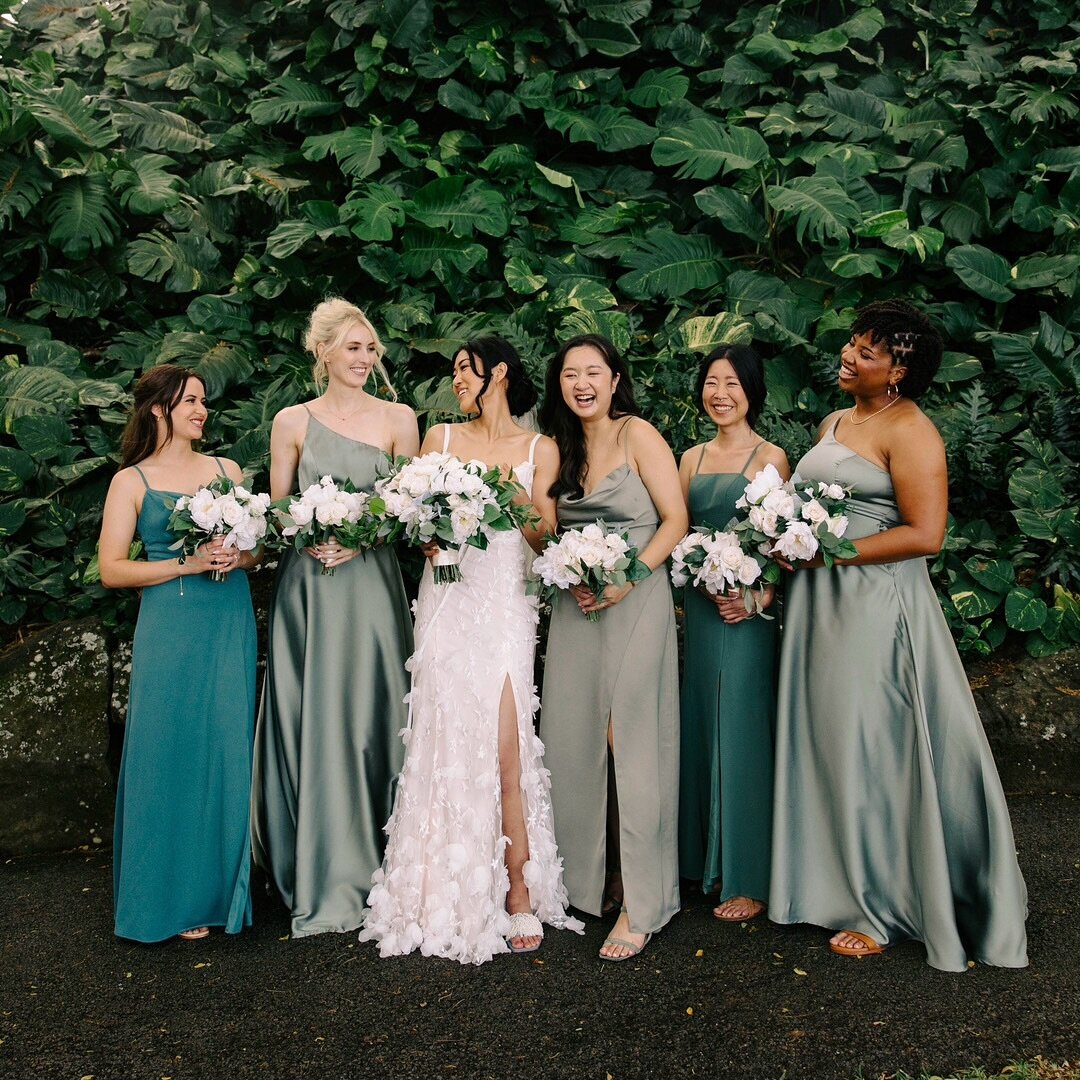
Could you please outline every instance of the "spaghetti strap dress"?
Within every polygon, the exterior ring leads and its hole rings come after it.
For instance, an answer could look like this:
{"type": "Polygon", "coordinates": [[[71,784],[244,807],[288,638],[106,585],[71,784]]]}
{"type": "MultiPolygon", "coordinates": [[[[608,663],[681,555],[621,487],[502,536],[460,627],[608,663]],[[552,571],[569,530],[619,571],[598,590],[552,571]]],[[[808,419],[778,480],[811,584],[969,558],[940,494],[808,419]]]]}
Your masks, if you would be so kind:
{"type": "MultiPolygon", "coordinates": [[[[508,681],[516,707],[520,789],[530,857],[522,869],[533,912],[544,924],[580,932],[582,924],[566,915],[561,861],[556,847],[543,745],[534,730],[537,701],[533,676],[538,619],[537,600],[526,592],[526,545],[519,531],[497,532],[485,550],[465,546],[460,563],[461,581],[436,586],[430,566],[425,567],[417,604],[416,651],[409,661],[412,684],[404,766],[389,823],[386,858],[374,881],[360,941],[377,941],[383,958],[414,952],[477,965],[509,951],[510,918],[505,909],[510,880],[504,863],[508,838],[502,833],[502,792],[499,756],[500,701],[508,681]]],[[[527,460],[513,468],[515,478],[529,491],[533,484],[535,437],[527,460]]],[[[443,453],[448,452],[452,424],[445,427],[443,453]]]]}
{"type": "MultiPolygon", "coordinates": [[[[318,560],[290,549],[281,557],[270,614],[267,667],[257,732],[253,794],[253,845],[256,864],[266,871],[291,913],[292,937],[353,930],[359,927],[372,873],[379,866],[384,848],[383,826],[391,810],[394,780],[403,761],[399,732],[406,722],[404,699],[408,689],[405,661],[412,647],[411,620],[396,553],[389,547],[379,547],[338,566],[332,576],[323,576],[318,560]]],[[[301,491],[329,473],[338,483],[350,479],[358,490],[372,490],[386,457],[381,448],[338,434],[310,415],[297,473],[301,491]]]]}
{"type": "MultiPolygon", "coordinates": [[[[683,877],[701,882],[705,894],[719,887],[721,901],[740,895],[763,901],[768,898],[772,810],[777,620],[758,617],[727,625],[712,601],[688,585],[684,593],[684,660],[681,699],[680,800],[680,870],[683,877]]],[[[694,527],[710,530],[723,529],[736,513],[735,502],[742,495],[759,443],[738,473],[702,473],[699,466],[689,484],[690,519],[694,527]]]]}
{"type": "MultiPolygon", "coordinates": [[[[1002,788],[964,671],[928,575],[925,558],[883,564],[799,570],[788,587],[779,677],[773,838],[769,917],[780,923],[805,922],[864,933],[885,946],[908,938],[924,943],[930,965],[945,971],[965,971],[969,959],[1004,967],[1026,966],[1026,893],[1002,788]]],[[[797,480],[851,485],[848,537],[858,539],[902,524],[889,473],[836,440],[834,427],[798,462],[797,480]]]]}
{"type": "MultiPolygon", "coordinates": [[[[556,834],[565,864],[565,882],[572,906],[596,916],[601,913],[607,858],[608,717],[614,730],[614,770],[619,812],[620,861],[624,901],[634,934],[659,931],[679,909],[678,848],[679,712],[676,632],[669,576],[663,567],[636,585],[618,604],[602,611],[598,621],[588,621],[569,592],[560,591],[554,600],[547,645],[541,726],[551,778],[556,834]]],[[[582,498],[559,497],[559,528],[579,528],[601,519],[609,529],[628,533],[631,543],[641,552],[657,530],[660,517],[643,482],[627,459],[582,498]]]]}
{"type": "MultiPolygon", "coordinates": [[[[113,866],[116,936],[146,943],[159,942],[194,927],[221,927],[231,935],[251,924],[249,827],[248,816],[255,703],[256,632],[246,572],[233,569],[223,582],[212,582],[208,574],[186,576],[143,588],[133,646],[129,698],[115,812],[113,866]]],[[[154,490],[136,465],[146,489],[136,526],[150,561],[176,558],[175,537],[168,529],[173,500],[184,493],[154,490]]]]}

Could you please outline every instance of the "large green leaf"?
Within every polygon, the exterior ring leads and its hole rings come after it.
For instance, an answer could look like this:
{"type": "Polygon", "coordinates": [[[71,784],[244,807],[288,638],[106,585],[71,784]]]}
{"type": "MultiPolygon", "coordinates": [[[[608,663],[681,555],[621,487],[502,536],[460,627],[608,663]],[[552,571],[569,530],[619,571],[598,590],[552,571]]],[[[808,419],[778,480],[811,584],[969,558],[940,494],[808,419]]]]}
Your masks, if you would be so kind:
{"type": "Polygon", "coordinates": [[[580,37],[589,49],[607,56],[622,57],[640,48],[640,41],[632,29],[623,22],[614,22],[586,18],[579,23],[577,30],[580,37]]]}
{"type": "Polygon", "coordinates": [[[430,35],[433,15],[433,7],[432,0],[381,0],[379,6],[381,18],[380,27],[391,45],[412,51],[421,47],[430,35]]]}
{"type": "Polygon", "coordinates": [[[720,345],[741,344],[749,344],[753,339],[753,324],[740,316],[730,312],[721,312],[711,316],[694,317],[686,320],[679,328],[679,336],[687,349],[697,353],[707,353],[720,345]]]}
{"type": "Polygon", "coordinates": [[[31,287],[31,293],[35,300],[48,305],[60,318],[67,319],[93,317],[101,311],[102,299],[85,278],[69,270],[45,270],[31,287]]]}
{"type": "Polygon", "coordinates": [[[281,223],[271,232],[266,241],[266,253],[275,258],[284,259],[301,249],[307,242],[315,237],[316,233],[315,227],[307,221],[286,221],[281,223]]]}
{"type": "Polygon", "coordinates": [[[767,144],[758,133],[746,127],[726,128],[708,117],[699,117],[666,130],[655,141],[652,152],[653,161],[660,166],[680,165],[675,175],[680,178],[710,179],[718,174],[749,169],[766,160],[769,155],[767,144]]]}
{"type": "Polygon", "coordinates": [[[716,284],[721,280],[720,253],[708,237],[700,235],[682,235],[663,230],[654,230],[636,242],[624,261],[632,270],[618,279],[618,286],[632,297],[641,298],[660,296],[675,298],[716,284]]]}
{"type": "Polygon", "coordinates": [[[392,188],[380,184],[369,184],[363,188],[363,198],[355,198],[346,203],[342,211],[347,221],[352,222],[351,228],[354,235],[364,241],[389,241],[393,239],[395,228],[404,224],[405,216],[403,200],[392,188]]]}
{"type": "Polygon", "coordinates": [[[46,132],[59,141],[91,149],[102,149],[114,141],[116,136],[107,120],[97,116],[86,95],[73,81],[65,79],[60,87],[40,88],[21,78],[12,78],[13,98],[29,112],[46,132]]]}
{"type": "Polygon", "coordinates": [[[642,73],[632,90],[626,95],[632,103],[644,108],[651,108],[667,105],[685,98],[690,85],[690,79],[675,66],[659,70],[649,70],[642,73]]]}
{"type": "Polygon", "coordinates": [[[378,171],[382,157],[386,150],[386,138],[379,127],[367,128],[353,126],[327,135],[310,136],[304,140],[301,149],[305,158],[312,161],[322,160],[328,153],[332,153],[344,173],[361,178],[366,177],[378,171]]]}
{"type": "Polygon", "coordinates": [[[718,219],[725,229],[732,233],[745,236],[756,242],[764,242],[768,234],[766,222],[760,213],[747,196],[729,187],[718,185],[695,192],[694,199],[702,212],[718,219]]]}
{"type": "Polygon", "coordinates": [[[807,96],[800,110],[808,115],[826,120],[825,130],[836,138],[864,140],[874,138],[882,134],[886,121],[886,111],[883,102],[872,95],[859,90],[845,89],[829,82],[824,94],[813,93],[807,96]]]}
{"type": "Polygon", "coordinates": [[[451,270],[463,275],[473,269],[484,259],[486,252],[482,246],[454,237],[443,231],[423,228],[409,228],[403,233],[401,263],[403,268],[410,277],[419,278],[430,272],[442,273],[451,270]]]}
{"type": "Polygon", "coordinates": [[[801,244],[807,235],[814,243],[821,244],[829,240],[846,240],[849,233],[862,219],[862,213],[857,205],[832,177],[796,177],[782,186],[771,185],[766,192],[771,206],[782,214],[795,216],[797,241],[801,244]]]}
{"type": "Polygon", "coordinates": [[[35,469],[34,461],[30,455],[19,449],[0,445],[0,491],[9,492],[20,491],[33,474],[35,469]]]}
{"type": "Polygon", "coordinates": [[[92,252],[113,244],[122,229],[104,176],[99,174],[74,175],[59,183],[47,201],[45,215],[51,226],[47,239],[74,260],[81,260],[92,252]]]}
{"type": "Polygon", "coordinates": [[[408,215],[431,228],[445,228],[455,237],[468,237],[478,231],[491,236],[504,236],[507,230],[509,222],[505,198],[496,190],[482,181],[475,181],[468,185],[464,176],[435,179],[417,191],[410,205],[405,205],[408,215]]]}
{"type": "Polygon", "coordinates": [[[127,247],[127,266],[133,274],[154,282],[164,281],[166,290],[172,292],[189,292],[212,288],[214,281],[213,272],[220,259],[220,254],[206,238],[193,233],[181,234],[171,238],[158,231],[142,234],[127,247]]]}
{"type": "Polygon", "coordinates": [[[52,184],[52,179],[36,160],[6,153],[0,156],[0,226],[7,226],[17,218],[25,217],[49,190],[52,184]]]}
{"type": "Polygon", "coordinates": [[[997,302],[1009,302],[1014,295],[1009,285],[1011,279],[1009,265],[1002,256],[980,245],[966,245],[951,249],[946,255],[945,263],[971,291],[982,297],[997,302]]]}
{"type": "Polygon", "coordinates": [[[127,156],[111,177],[111,184],[114,191],[119,193],[122,207],[133,213],[148,215],[156,215],[175,205],[180,199],[179,178],[168,170],[176,166],[176,161],[168,156],[154,153],[134,154],[127,156]]]}
{"type": "MultiPolygon", "coordinates": [[[[1013,287],[1021,289],[1043,288],[1057,284],[1071,278],[1080,266],[1080,255],[1073,254],[1061,255],[1036,254],[1019,259],[1011,272],[1013,287]]],[[[1067,294],[1072,295],[1072,289],[1069,288],[1067,294]]]]}
{"type": "Polygon", "coordinates": [[[13,421],[22,416],[63,412],[76,400],[76,385],[69,376],[55,369],[31,366],[26,366],[7,371],[0,375],[0,420],[5,431],[11,432],[13,421]]]}
{"type": "Polygon", "coordinates": [[[248,110],[254,123],[263,126],[335,114],[341,110],[341,103],[334,93],[325,87],[293,76],[285,75],[275,80],[265,88],[268,96],[252,103],[248,110]]]}
{"type": "Polygon", "coordinates": [[[191,367],[204,379],[209,399],[216,399],[230,386],[241,383],[249,377],[254,369],[247,348],[241,344],[221,340],[212,334],[185,332],[174,332],[166,335],[156,358],[156,363],[174,363],[191,367]]]}
{"type": "Polygon", "coordinates": [[[55,414],[28,414],[16,417],[10,426],[18,446],[36,461],[47,461],[61,454],[72,442],[72,428],[65,419],[55,414]]]}
{"type": "Polygon", "coordinates": [[[1043,600],[1035,596],[1028,588],[1015,588],[1010,591],[1005,600],[1005,615],[1008,625],[1014,629],[1027,632],[1037,630],[1045,623],[1047,616],[1047,605],[1043,600]]]}
{"type": "Polygon", "coordinates": [[[171,153],[186,153],[211,148],[212,142],[199,125],[173,110],[141,102],[119,99],[112,103],[117,125],[141,148],[152,151],[161,150],[171,153]]]}

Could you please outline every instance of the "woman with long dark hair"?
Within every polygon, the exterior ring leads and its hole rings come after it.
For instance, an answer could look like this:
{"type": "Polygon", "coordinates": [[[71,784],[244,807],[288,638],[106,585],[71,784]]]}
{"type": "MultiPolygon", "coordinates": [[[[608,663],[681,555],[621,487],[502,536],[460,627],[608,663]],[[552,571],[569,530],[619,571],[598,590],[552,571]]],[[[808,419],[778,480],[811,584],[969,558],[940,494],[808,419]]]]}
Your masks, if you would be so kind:
{"type": "Polygon", "coordinates": [[[583,335],[566,342],[549,363],[541,422],[558,444],[562,467],[549,493],[556,498],[559,527],[581,527],[601,519],[609,529],[626,533],[653,574],[638,584],[607,588],[599,599],[581,587],[556,596],[547,643],[542,722],[556,823],[570,903],[591,914],[620,909],[599,957],[618,962],[635,956],[679,909],[677,850],[679,724],[676,643],[672,597],[664,562],[688,528],[673,453],[655,428],[637,415],[629,372],[615,345],[600,335],[583,335]],[[600,611],[596,623],[584,616],[600,611]]]}
{"type": "Polygon", "coordinates": [[[526,542],[539,546],[544,533],[554,527],[555,505],[548,492],[559,470],[555,442],[527,429],[515,419],[530,411],[537,394],[513,345],[491,335],[467,342],[453,358],[453,388],[468,421],[432,427],[425,439],[422,452],[441,452],[506,470],[525,488],[541,519],[533,528],[496,534],[485,550],[464,547],[458,582],[435,586],[430,567],[426,567],[417,604],[416,651],[411,659],[411,719],[403,768],[389,824],[386,858],[372,890],[360,940],[379,940],[381,956],[399,955],[414,951],[479,964],[505,951],[530,952],[540,947],[544,924],[578,930],[581,924],[567,918],[542,747],[533,727],[537,702],[532,671],[538,619],[536,599],[526,594],[526,542]]]}
{"type": "Polygon", "coordinates": [[[930,386],[942,358],[942,339],[925,315],[904,300],[873,303],[858,312],[838,362],[838,385],[854,402],[824,419],[816,443],[795,467],[797,480],[850,487],[848,532],[858,554],[829,568],[816,559],[796,569],[787,593],[777,712],[774,821],[769,917],[779,923],[809,922],[835,930],[829,947],[844,956],[867,956],[905,938],[924,942],[931,966],[948,971],[965,971],[969,959],[1005,967],[1026,966],[1026,896],[1003,792],[965,675],[928,574],[926,560],[940,551],[947,519],[947,469],[943,439],[915,401],[930,386]]]}
{"type": "Polygon", "coordinates": [[[165,364],[146,372],[136,385],[133,412],[124,433],[122,467],[112,481],[106,501],[99,545],[100,576],[106,587],[142,590],[133,648],[129,698],[115,816],[114,845],[115,934],[142,942],[205,937],[213,926],[234,934],[250,923],[248,810],[255,697],[255,628],[246,574],[256,557],[213,540],[183,560],[170,549],[176,538],[167,530],[173,500],[225,475],[238,484],[243,476],[234,461],[206,456],[195,449],[207,417],[204,383],[193,371],[165,364]],[[146,548],[147,560],[129,560],[129,549],[137,533],[146,548]],[[209,570],[228,571],[224,582],[211,582],[209,570]]]}
{"type": "MultiPolygon", "coordinates": [[[[712,912],[717,919],[739,922],[762,915],[768,895],[773,777],[772,733],[776,693],[775,680],[776,620],[759,616],[757,605],[748,608],[740,588],[716,596],[687,587],[684,596],[684,659],[681,698],[680,805],[680,869],[683,877],[700,882],[706,895],[719,887],[719,903],[712,912]]],[[[784,451],[760,437],[754,429],[766,400],[763,362],[748,345],[725,345],[710,352],[699,365],[696,400],[717,429],[714,438],[685,452],[680,462],[680,480],[693,527],[707,531],[724,529],[736,512],[735,504],[756,472],[771,463],[786,481],[791,472],[784,451]]],[[[762,606],[770,607],[775,589],[766,585],[761,591],[762,606]]]]}
{"type": "MultiPolygon", "coordinates": [[[[402,761],[398,732],[405,723],[406,661],[412,640],[408,606],[396,553],[386,545],[364,553],[345,548],[334,537],[303,552],[285,551],[279,566],[270,613],[266,677],[257,731],[253,793],[253,845],[256,864],[265,871],[290,910],[292,937],[354,930],[360,925],[369,882],[383,855],[383,827],[390,810],[393,782],[402,761]],[[335,569],[333,576],[322,575],[323,566],[335,569]]],[[[313,376],[321,395],[277,413],[271,433],[271,496],[276,500],[305,489],[327,474],[340,483],[350,479],[358,490],[371,491],[388,455],[412,456],[419,446],[416,416],[408,406],[370,394],[365,387],[374,371],[385,381],[382,342],[362,310],[342,298],[320,302],[311,313],[304,344],[314,360],[313,376]]]]}

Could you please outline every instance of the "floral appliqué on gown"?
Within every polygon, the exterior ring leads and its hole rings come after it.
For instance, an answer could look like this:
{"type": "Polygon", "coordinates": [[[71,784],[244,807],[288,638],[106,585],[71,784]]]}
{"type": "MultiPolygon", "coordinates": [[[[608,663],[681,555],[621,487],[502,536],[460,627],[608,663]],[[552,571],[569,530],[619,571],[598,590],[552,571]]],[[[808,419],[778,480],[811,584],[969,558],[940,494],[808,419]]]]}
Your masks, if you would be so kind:
{"type": "MultiPolygon", "coordinates": [[[[436,587],[426,566],[416,607],[415,650],[407,665],[412,674],[410,723],[403,733],[407,752],[387,830],[388,842],[383,867],[374,874],[360,941],[377,940],[382,957],[414,952],[478,964],[508,950],[509,917],[504,909],[510,880],[503,860],[508,839],[502,832],[498,729],[500,698],[508,678],[516,704],[521,793],[530,854],[523,871],[534,913],[550,926],[582,932],[584,924],[566,915],[567,898],[554,834],[548,772],[543,764],[544,747],[535,732],[534,719],[539,703],[532,676],[539,615],[536,597],[526,595],[526,544],[518,531],[496,534],[486,550],[465,547],[461,565],[462,581],[436,587]]],[[[515,478],[529,491],[535,471],[531,460],[514,468],[515,478]]]]}

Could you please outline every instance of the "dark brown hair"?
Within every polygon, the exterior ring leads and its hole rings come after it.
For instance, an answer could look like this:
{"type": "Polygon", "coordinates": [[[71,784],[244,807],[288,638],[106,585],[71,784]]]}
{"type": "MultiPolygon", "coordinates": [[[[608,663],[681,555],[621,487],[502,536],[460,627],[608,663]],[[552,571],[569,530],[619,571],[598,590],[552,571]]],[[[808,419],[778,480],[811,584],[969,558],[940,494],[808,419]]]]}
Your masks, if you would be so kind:
{"type": "Polygon", "coordinates": [[[912,399],[919,397],[931,384],[941,364],[943,353],[943,339],[924,313],[903,299],[892,299],[872,303],[858,310],[851,331],[852,337],[868,333],[872,345],[883,344],[893,358],[893,364],[906,367],[906,374],[896,385],[901,394],[912,399]]]}
{"type": "Polygon", "coordinates": [[[166,434],[162,446],[171,441],[172,435],[171,412],[181,399],[188,379],[195,378],[205,387],[203,379],[193,370],[175,365],[163,364],[150,369],[139,379],[134,391],[134,405],[122,438],[122,469],[136,464],[152,454],[158,448],[157,423],[153,411],[154,406],[160,407],[166,427],[166,434]]]}

